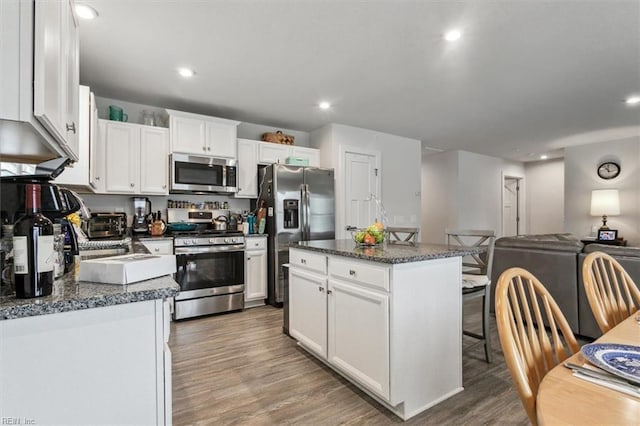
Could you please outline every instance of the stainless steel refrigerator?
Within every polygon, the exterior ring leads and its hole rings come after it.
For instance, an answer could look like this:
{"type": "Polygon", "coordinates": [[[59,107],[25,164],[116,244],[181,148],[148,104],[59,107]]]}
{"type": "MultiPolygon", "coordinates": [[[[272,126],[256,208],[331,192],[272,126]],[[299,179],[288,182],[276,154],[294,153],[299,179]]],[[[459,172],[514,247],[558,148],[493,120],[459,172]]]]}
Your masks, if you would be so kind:
{"type": "Polygon", "coordinates": [[[274,164],[263,168],[259,178],[261,182],[258,204],[263,200],[267,209],[266,228],[268,235],[268,303],[275,306],[281,306],[284,301],[284,273],[282,265],[289,262],[289,247],[300,241],[335,239],[335,223],[334,170],[330,169],[274,164]]]}

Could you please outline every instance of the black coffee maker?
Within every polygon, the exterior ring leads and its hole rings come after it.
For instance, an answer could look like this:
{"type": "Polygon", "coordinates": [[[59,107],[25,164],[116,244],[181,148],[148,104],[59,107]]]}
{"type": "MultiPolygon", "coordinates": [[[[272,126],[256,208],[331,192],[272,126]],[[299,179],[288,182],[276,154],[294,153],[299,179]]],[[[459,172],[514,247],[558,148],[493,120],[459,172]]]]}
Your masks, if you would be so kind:
{"type": "Polygon", "coordinates": [[[67,158],[58,158],[37,165],[34,175],[8,176],[0,177],[0,220],[3,225],[13,225],[25,212],[25,191],[27,183],[38,183],[41,187],[41,202],[42,214],[55,223],[60,223],[62,231],[65,235],[65,271],[73,262],[74,256],[78,254],[77,236],[72,225],[64,218],[68,215],[82,209],[82,202],[70,191],[51,183],[64,169],[72,161],[67,158]]]}

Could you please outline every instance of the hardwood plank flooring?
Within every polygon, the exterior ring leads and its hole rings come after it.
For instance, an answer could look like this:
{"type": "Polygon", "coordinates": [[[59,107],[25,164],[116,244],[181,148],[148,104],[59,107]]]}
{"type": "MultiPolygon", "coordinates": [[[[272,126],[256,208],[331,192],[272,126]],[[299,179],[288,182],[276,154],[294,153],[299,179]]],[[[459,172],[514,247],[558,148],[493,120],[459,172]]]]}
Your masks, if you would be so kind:
{"type": "MultiPolygon", "coordinates": [[[[282,333],[282,310],[267,306],[234,313],[172,323],[170,345],[173,356],[173,421],[175,425],[272,425],[276,424],[317,425],[390,425],[404,422],[361,391],[297,346],[294,340],[282,333]]],[[[464,391],[409,420],[407,424],[434,425],[529,424],[504,362],[495,326],[495,320],[492,316],[493,364],[487,364],[484,360],[483,346],[478,345],[463,352],[463,377],[464,391]]],[[[464,307],[470,315],[465,316],[465,322],[479,320],[480,300],[471,300],[464,307]]],[[[465,338],[462,345],[467,346],[475,341],[465,338]]]]}

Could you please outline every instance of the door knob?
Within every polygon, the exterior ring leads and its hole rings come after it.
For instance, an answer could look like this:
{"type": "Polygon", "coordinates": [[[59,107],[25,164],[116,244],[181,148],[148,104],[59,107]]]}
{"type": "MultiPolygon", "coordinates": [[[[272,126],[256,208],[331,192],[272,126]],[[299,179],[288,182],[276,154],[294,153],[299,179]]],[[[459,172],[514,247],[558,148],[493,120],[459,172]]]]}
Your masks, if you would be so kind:
{"type": "Polygon", "coordinates": [[[75,122],[70,123],[72,124],[67,123],[66,126],[66,130],[68,131],[72,131],[75,135],[76,131],[75,122]]]}

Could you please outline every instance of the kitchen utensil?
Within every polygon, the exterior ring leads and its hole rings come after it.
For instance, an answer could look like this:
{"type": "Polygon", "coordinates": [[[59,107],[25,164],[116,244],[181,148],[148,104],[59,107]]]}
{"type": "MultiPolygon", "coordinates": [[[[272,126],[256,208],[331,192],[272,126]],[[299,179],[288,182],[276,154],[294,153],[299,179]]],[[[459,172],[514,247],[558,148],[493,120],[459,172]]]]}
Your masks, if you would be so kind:
{"type": "Polygon", "coordinates": [[[151,203],[149,199],[145,197],[132,197],[133,202],[134,206],[134,214],[132,226],[133,232],[138,233],[143,233],[149,231],[149,227],[151,208],[151,203]]]}
{"type": "Polygon", "coordinates": [[[226,216],[222,215],[220,216],[219,216],[213,220],[213,225],[215,230],[227,230],[228,222],[228,220],[226,216]]]}
{"type": "Polygon", "coordinates": [[[161,218],[161,212],[157,210],[157,215],[155,212],[153,215],[154,219],[150,226],[150,234],[153,236],[158,236],[163,235],[167,228],[166,224],[161,218]]]}
{"type": "Polygon", "coordinates": [[[196,229],[197,224],[192,224],[184,222],[178,222],[174,223],[169,223],[166,228],[170,231],[174,232],[187,231],[192,231],[196,229]]]}

